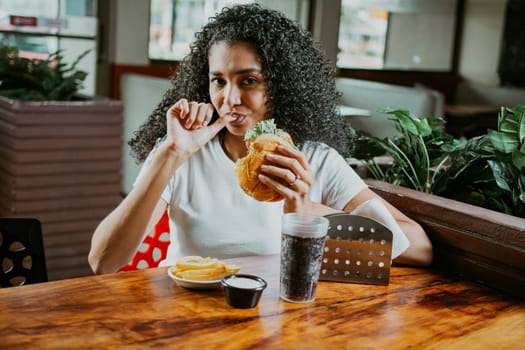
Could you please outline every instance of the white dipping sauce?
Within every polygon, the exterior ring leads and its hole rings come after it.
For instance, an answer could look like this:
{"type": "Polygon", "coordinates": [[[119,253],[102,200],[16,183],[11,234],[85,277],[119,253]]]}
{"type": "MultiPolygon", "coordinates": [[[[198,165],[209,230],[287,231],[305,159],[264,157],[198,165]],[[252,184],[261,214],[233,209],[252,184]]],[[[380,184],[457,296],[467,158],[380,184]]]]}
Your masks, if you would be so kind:
{"type": "Polygon", "coordinates": [[[249,278],[241,277],[237,277],[235,278],[231,278],[226,281],[227,284],[234,287],[245,289],[251,289],[255,288],[260,287],[263,285],[260,281],[249,278]]]}

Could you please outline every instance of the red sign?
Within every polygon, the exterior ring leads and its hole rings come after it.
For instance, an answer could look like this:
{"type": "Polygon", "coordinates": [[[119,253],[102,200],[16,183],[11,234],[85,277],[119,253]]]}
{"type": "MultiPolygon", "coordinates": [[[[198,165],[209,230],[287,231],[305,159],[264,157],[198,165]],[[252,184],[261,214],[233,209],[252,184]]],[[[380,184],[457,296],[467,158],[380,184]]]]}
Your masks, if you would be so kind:
{"type": "Polygon", "coordinates": [[[14,26],[37,26],[37,17],[21,16],[10,15],[10,24],[14,26]]]}

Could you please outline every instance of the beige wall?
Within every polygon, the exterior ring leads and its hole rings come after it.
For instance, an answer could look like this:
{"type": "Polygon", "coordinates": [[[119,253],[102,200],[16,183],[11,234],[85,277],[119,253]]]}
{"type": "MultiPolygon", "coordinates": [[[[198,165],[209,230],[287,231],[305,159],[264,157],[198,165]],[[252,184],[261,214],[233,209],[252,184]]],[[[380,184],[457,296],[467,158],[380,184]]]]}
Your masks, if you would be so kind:
{"type": "Polygon", "coordinates": [[[148,57],[149,21],[149,10],[150,0],[111,0],[112,8],[110,13],[112,14],[110,32],[110,62],[118,64],[129,64],[144,65],[149,64],[148,57]]]}
{"type": "Polygon", "coordinates": [[[459,69],[459,74],[466,79],[474,82],[492,86],[499,85],[499,78],[497,73],[502,37],[506,4],[507,0],[467,0],[465,8],[465,18],[462,42],[462,47],[460,52],[459,69]]]}

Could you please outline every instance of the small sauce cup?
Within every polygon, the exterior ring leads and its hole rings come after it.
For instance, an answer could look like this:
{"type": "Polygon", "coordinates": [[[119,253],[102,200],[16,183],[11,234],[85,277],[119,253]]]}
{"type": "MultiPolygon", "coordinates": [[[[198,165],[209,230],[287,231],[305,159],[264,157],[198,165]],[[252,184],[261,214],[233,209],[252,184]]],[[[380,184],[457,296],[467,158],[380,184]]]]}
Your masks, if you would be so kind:
{"type": "Polygon", "coordinates": [[[265,280],[257,276],[246,274],[233,274],[224,277],[221,281],[227,303],[231,306],[237,308],[251,308],[256,307],[263,292],[263,290],[268,286],[265,280]]]}

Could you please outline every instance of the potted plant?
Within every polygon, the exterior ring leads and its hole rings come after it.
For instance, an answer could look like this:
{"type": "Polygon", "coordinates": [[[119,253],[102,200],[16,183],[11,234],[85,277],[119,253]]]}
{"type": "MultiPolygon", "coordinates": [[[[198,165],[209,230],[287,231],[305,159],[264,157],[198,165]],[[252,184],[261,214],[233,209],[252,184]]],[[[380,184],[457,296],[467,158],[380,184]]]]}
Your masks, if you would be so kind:
{"type": "Polygon", "coordinates": [[[467,139],[457,139],[443,131],[444,120],[440,118],[414,118],[409,112],[402,110],[384,109],[384,113],[392,114],[399,136],[392,139],[379,139],[353,129],[351,136],[355,148],[352,156],[360,161],[372,179],[367,180],[373,189],[397,207],[423,225],[433,242],[435,249],[435,265],[521,296],[525,293],[525,104],[511,108],[502,108],[498,118],[498,130],[488,130],[487,134],[467,139]],[[377,157],[386,153],[392,161],[387,165],[379,163],[377,157]]]}
{"type": "Polygon", "coordinates": [[[0,164],[0,217],[32,217],[41,220],[48,271],[50,280],[91,274],[87,259],[92,233],[98,223],[121,199],[122,104],[118,101],[96,97],[88,98],[77,94],[87,73],[76,69],[76,65],[85,53],[70,65],[65,64],[61,52],[50,55],[46,60],[28,59],[20,56],[16,48],[0,47],[0,156],[2,160],[0,164]]]}
{"type": "Polygon", "coordinates": [[[69,66],[63,62],[64,58],[60,51],[50,54],[46,60],[30,59],[20,56],[18,48],[6,46],[0,47],[0,95],[13,99],[33,101],[70,101],[76,98],[79,91],[88,73],[75,69],[81,59],[88,54],[90,50],[84,52],[69,66]]]}

